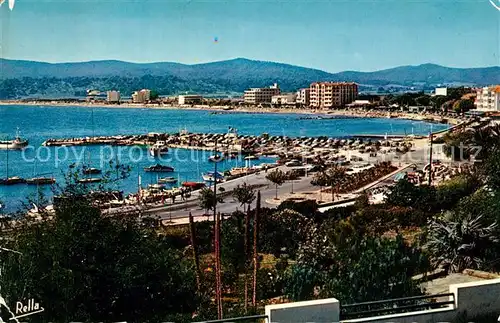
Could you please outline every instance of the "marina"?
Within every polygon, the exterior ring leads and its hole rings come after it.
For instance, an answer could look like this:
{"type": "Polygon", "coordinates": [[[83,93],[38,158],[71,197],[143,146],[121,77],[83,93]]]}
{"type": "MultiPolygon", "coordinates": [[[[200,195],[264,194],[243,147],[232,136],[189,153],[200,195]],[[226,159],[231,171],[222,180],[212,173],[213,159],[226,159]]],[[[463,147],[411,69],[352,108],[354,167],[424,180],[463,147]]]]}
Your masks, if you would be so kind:
{"type": "MultiPolygon", "coordinates": [[[[361,149],[369,150],[378,143],[385,144],[384,140],[362,139],[358,141],[348,134],[398,134],[411,133],[413,127],[415,135],[426,135],[431,128],[431,124],[425,122],[396,119],[357,118],[333,120],[299,120],[297,114],[228,114],[210,115],[208,111],[190,110],[168,110],[104,108],[96,109],[77,107],[68,108],[45,106],[0,106],[0,112],[7,122],[0,123],[0,134],[4,137],[15,134],[18,126],[22,131],[22,138],[30,143],[24,150],[0,150],[0,176],[6,184],[0,185],[0,200],[5,207],[5,211],[16,211],[27,197],[41,191],[48,196],[52,195],[52,185],[26,185],[26,179],[46,176],[54,179],[58,185],[65,186],[65,175],[72,165],[88,168],[90,173],[81,178],[85,184],[97,184],[98,173],[95,169],[101,170],[103,174],[110,171],[115,176],[108,163],[116,161],[131,168],[129,176],[121,181],[111,184],[112,188],[127,193],[138,192],[138,176],[142,177],[142,187],[157,184],[166,184],[168,189],[178,186],[198,188],[206,184],[201,175],[213,171],[214,164],[208,158],[214,155],[214,142],[218,140],[218,154],[228,157],[217,163],[219,172],[232,176],[240,176],[252,173],[254,167],[266,164],[273,165],[280,156],[292,159],[311,160],[320,155],[328,164],[351,158],[342,156],[348,151],[356,152],[361,149]],[[175,168],[171,176],[178,181],[160,182],[160,174],[143,170],[158,163],[175,168]],[[169,152],[153,158],[148,149],[160,141],[164,141],[169,152]],[[243,159],[252,155],[260,159],[247,160],[243,159]],[[14,179],[6,181],[6,174],[14,179]]],[[[404,139],[390,141],[393,146],[381,150],[403,149],[404,139]]],[[[432,129],[436,131],[446,129],[447,125],[433,124],[432,129]]]]}

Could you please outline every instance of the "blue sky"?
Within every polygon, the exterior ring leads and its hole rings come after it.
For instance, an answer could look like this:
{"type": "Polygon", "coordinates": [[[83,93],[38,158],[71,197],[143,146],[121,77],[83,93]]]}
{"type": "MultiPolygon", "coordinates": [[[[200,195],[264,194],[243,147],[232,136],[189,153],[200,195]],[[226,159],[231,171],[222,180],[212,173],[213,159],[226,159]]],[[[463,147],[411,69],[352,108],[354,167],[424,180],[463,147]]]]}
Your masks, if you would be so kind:
{"type": "Polygon", "coordinates": [[[456,67],[474,67],[500,65],[500,13],[486,0],[282,0],[230,0],[224,1],[204,0],[16,0],[15,8],[11,13],[5,5],[0,8],[1,30],[1,53],[4,58],[59,62],[113,59],[137,62],[172,61],[191,64],[242,57],[259,60],[274,61],[322,69],[331,72],[350,70],[370,71],[402,65],[433,63],[456,67]]]}

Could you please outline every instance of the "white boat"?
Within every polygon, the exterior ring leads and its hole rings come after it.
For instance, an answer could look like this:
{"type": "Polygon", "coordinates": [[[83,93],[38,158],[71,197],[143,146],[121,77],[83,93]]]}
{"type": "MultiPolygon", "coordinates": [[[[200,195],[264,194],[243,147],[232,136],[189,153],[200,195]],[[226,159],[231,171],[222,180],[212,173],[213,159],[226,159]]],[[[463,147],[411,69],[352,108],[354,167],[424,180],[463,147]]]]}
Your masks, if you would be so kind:
{"type": "Polygon", "coordinates": [[[100,178],[82,178],[84,179],[79,179],[78,182],[79,183],[83,184],[98,183],[102,181],[102,179],[100,178]]]}
{"type": "Polygon", "coordinates": [[[246,160],[258,160],[259,158],[257,156],[251,155],[244,158],[246,160]]]}
{"type": "Polygon", "coordinates": [[[216,180],[218,184],[224,181],[224,176],[220,173],[209,172],[201,175],[204,181],[208,182],[212,182],[212,183],[216,180]],[[215,176],[213,175],[216,174],[215,176]]]}
{"type": "Polygon", "coordinates": [[[163,184],[149,184],[148,187],[149,189],[160,190],[164,189],[167,187],[163,184]]]}
{"type": "Polygon", "coordinates": [[[178,180],[176,178],[172,177],[165,177],[163,178],[159,178],[158,181],[159,184],[168,184],[166,183],[170,184],[177,183],[178,180]]]}
{"type": "Polygon", "coordinates": [[[224,160],[224,156],[220,154],[216,154],[218,155],[213,155],[208,158],[209,161],[212,162],[219,162],[223,160],[224,160]]]}
{"type": "Polygon", "coordinates": [[[28,146],[29,142],[26,140],[21,139],[19,133],[19,129],[16,134],[16,136],[14,140],[0,140],[0,149],[15,150],[21,150],[28,146]]]}
{"type": "Polygon", "coordinates": [[[165,141],[157,141],[154,145],[149,148],[149,152],[152,157],[158,157],[164,155],[168,153],[168,146],[167,146],[165,141]]]}

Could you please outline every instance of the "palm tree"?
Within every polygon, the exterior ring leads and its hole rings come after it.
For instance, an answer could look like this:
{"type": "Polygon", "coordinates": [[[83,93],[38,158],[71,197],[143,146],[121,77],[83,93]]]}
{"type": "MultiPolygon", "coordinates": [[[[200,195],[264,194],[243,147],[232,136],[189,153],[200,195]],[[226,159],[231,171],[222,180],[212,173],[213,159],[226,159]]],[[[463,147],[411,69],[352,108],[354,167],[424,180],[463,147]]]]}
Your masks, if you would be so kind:
{"type": "Polygon", "coordinates": [[[452,213],[446,213],[443,219],[431,221],[428,230],[428,241],[426,246],[430,254],[435,266],[443,266],[450,272],[460,272],[467,268],[474,269],[483,267],[487,258],[486,253],[489,248],[500,241],[497,236],[497,222],[488,223],[484,220],[482,215],[478,216],[470,214],[463,216],[456,216],[452,213]]]}
{"type": "Polygon", "coordinates": [[[275,184],[276,192],[275,198],[277,201],[278,197],[278,186],[281,186],[285,181],[285,177],[286,179],[285,173],[279,169],[276,169],[272,171],[265,177],[274,184],[275,184]]]}
{"type": "MultiPolygon", "coordinates": [[[[205,210],[208,213],[209,210],[213,210],[215,206],[214,191],[208,188],[204,188],[200,190],[199,197],[198,196],[199,202],[199,206],[205,210]]],[[[217,203],[222,203],[223,199],[219,196],[217,198],[217,203]]]]}
{"type": "Polygon", "coordinates": [[[253,188],[245,183],[242,186],[238,185],[237,187],[233,189],[233,193],[232,194],[234,199],[238,201],[243,208],[243,211],[245,214],[246,210],[246,205],[250,206],[251,203],[255,200],[256,196],[255,195],[255,191],[252,189],[253,188]]]}

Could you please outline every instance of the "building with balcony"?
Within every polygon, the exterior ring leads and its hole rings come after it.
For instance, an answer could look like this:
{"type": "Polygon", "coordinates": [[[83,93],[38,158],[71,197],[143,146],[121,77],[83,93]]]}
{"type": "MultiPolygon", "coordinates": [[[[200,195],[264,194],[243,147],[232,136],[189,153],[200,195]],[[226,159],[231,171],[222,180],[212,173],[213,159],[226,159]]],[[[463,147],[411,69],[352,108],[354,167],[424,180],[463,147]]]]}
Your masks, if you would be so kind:
{"type": "Polygon", "coordinates": [[[305,88],[297,91],[297,94],[296,103],[305,106],[309,106],[310,104],[310,88],[305,88]]]}
{"type": "Polygon", "coordinates": [[[149,101],[150,99],[150,97],[151,91],[147,89],[143,89],[139,91],[135,91],[132,95],[132,102],[135,103],[145,103],[149,101]]]}
{"type": "Polygon", "coordinates": [[[290,93],[288,94],[284,94],[272,96],[271,102],[272,104],[281,105],[295,105],[297,96],[295,93],[290,93]]]}
{"type": "Polygon", "coordinates": [[[277,83],[276,83],[271,86],[267,88],[252,88],[244,92],[244,102],[247,104],[251,104],[272,103],[272,97],[280,94],[280,89],[277,83]]]}
{"type": "Polygon", "coordinates": [[[485,87],[477,90],[477,94],[475,104],[477,110],[483,112],[500,112],[500,84],[495,86],[485,87]]]}
{"type": "Polygon", "coordinates": [[[315,82],[310,85],[310,106],[317,108],[340,108],[352,102],[357,98],[358,92],[358,86],[356,83],[338,82],[315,82]]]}
{"type": "Polygon", "coordinates": [[[120,92],[118,91],[113,90],[111,91],[107,91],[107,102],[110,103],[119,103],[120,101],[120,92]]]}
{"type": "Polygon", "coordinates": [[[179,95],[178,99],[178,103],[181,105],[188,105],[197,104],[201,104],[203,100],[203,97],[200,95],[179,95]]]}

